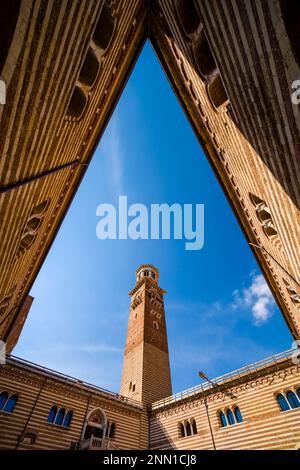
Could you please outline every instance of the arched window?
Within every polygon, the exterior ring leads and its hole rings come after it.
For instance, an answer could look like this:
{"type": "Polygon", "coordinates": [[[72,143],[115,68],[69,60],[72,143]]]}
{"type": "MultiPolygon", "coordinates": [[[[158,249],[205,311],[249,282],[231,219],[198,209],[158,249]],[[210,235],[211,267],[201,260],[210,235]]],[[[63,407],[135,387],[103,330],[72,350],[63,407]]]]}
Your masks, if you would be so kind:
{"type": "Polygon", "coordinates": [[[63,424],[63,426],[68,427],[70,426],[73,414],[73,413],[70,409],[65,416],[63,424]]]}
{"type": "Polygon", "coordinates": [[[226,427],[227,426],[227,422],[225,414],[221,411],[219,414],[220,423],[222,427],[226,427]]]}
{"type": "Polygon", "coordinates": [[[180,435],[181,437],[185,437],[185,428],[183,423],[181,421],[180,426],[180,435]]]}
{"type": "Polygon", "coordinates": [[[96,45],[102,49],[103,53],[105,52],[110,44],[113,34],[115,30],[116,23],[115,18],[113,18],[105,4],[104,4],[97,24],[94,32],[93,39],[96,45]]]}
{"type": "Polygon", "coordinates": [[[186,435],[189,436],[191,436],[192,432],[190,423],[187,421],[185,424],[186,431],[186,435]]]}
{"type": "Polygon", "coordinates": [[[83,434],[83,439],[88,439],[92,436],[100,439],[104,437],[104,431],[108,432],[108,427],[107,427],[109,423],[107,421],[106,416],[103,410],[99,408],[96,408],[91,411],[87,417],[87,422],[83,434]]]}
{"type": "Polygon", "coordinates": [[[60,425],[62,425],[64,419],[65,413],[65,411],[62,407],[62,410],[61,408],[57,414],[55,421],[55,424],[60,425]]]}
{"type": "Polygon", "coordinates": [[[294,392],[290,391],[289,391],[286,396],[291,408],[294,409],[300,407],[300,403],[297,397],[294,392]]]}
{"type": "Polygon", "coordinates": [[[30,445],[34,444],[36,442],[37,436],[36,434],[29,432],[25,434],[22,439],[22,443],[30,445]]]}
{"type": "Polygon", "coordinates": [[[208,77],[212,75],[216,72],[217,66],[209,45],[205,34],[203,30],[196,43],[193,43],[193,53],[196,64],[201,75],[205,77],[208,77]]]}
{"type": "Polygon", "coordinates": [[[115,423],[113,422],[109,422],[108,420],[107,425],[107,434],[106,432],[107,437],[112,438],[114,437],[115,429],[115,423]]]}
{"type": "Polygon", "coordinates": [[[0,42],[1,46],[0,55],[0,75],[2,72],[13,37],[17,23],[21,0],[2,0],[1,3],[0,28],[0,42]]]}
{"type": "Polygon", "coordinates": [[[47,421],[50,423],[53,423],[56,415],[57,413],[57,407],[55,406],[53,406],[50,411],[48,417],[47,421]]]}
{"type": "Polygon", "coordinates": [[[77,119],[78,119],[82,116],[84,111],[87,104],[88,99],[84,92],[79,86],[75,86],[70,102],[68,107],[67,114],[77,119]]]}
{"type": "Polygon", "coordinates": [[[230,409],[227,412],[227,417],[229,425],[234,425],[235,423],[235,421],[233,413],[230,409]]]}
{"type": "Polygon", "coordinates": [[[184,31],[187,35],[191,34],[196,31],[200,22],[200,18],[199,17],[196,9],[193,0],[175,0],[175,6],[176,10],[180,23],[184,31]]]}
{"type": "Polygon", "coordinates": [[[225,104],[228,100],[227,94],[225,89],[221,78],[219,73],[218,73],[209,81],[207,89],[208,90],[208,94],[214,106],[217,108],[225,104]]]}
{"type": "Polygon", "coordinates": [[[95,82],[96,78],[97,78],[100,67],[100,64],[97,59],[92,49],[90,47],[89,49],[84,62],[81,69],[79,77],[79,81],[89,87],[92,87],[95,82]]]}
{"type": "Polygon", "coordinates": [[[278,394],[276,398],[281,410],[282,411],[286,411],[290,409],[290,407],[284,395],[280,394],[278,394]]]}
{"type": "Polygon", "coordinates": [[[192,434],[197,434],[197,427],[195,419],[192,419],[191,422],[192,430],[192,434]]]}
{"type": "Polygon", "coordinates": [[[291,47],[298,65],[300,64],[300,48],[299,35],[300,19],[299,2],[295,2],[294,0],[280,0],[281,9],[282,11],[282,15],[284,22],[287,34],[291,43],[291,47]]]}
{"type": "Polygon", "coordinates": [[[50,199],[47,199],[45,200],[34,207],[31,212],[31,216],[42,216],[45,212],[50,203],[50,199]]]}
{"type": "Polygon", "coordinates": [[[10,396],[5,405],[3,411],[7,412],[9,413],[13,411],[17,402],[18,398],[18,395],[16,394],[10,396]]]}
{"type": "Polygon", "coordinates": [[[6,392],[2,392],[0,395],[0,410],[2,410],[3,409],[5,404],[7,401],[8,397],[8,393],[6,392]]]}
{"type": "Polygon", "coordinates": [[[239,407],[235,407],[234,412],[236,420],[237,423],[241,423],[243,420],[239,407]]]}

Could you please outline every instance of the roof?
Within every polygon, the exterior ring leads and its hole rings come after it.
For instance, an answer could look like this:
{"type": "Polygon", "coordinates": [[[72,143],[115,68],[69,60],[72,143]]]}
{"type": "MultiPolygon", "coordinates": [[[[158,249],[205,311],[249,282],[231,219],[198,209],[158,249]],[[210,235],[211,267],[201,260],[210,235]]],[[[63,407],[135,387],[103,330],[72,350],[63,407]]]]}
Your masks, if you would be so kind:
{"type": "Polygon", "coordinates": [[[81,380],[65,374],[55,371],[51,369],[31,362],[11,355],[7,355],[5,365],[9,365],[27,370],[34,373],[42,375],[50,379],[65,383],[65,384],[77,387],[85,390],[89,392],[94,392],[95,394],[99,394],[106,398],[114,400],[123,404],[142,409],[144,404],[129,398],[105,389],[81,380]]]}
{"type": "Polygon", "coordinates": [[[293,355],[296,351],[300,352],[300,349],[295,348],[277,354],[233,371],[211,380],[205,382],[183,391],[175,394],[153,403],[152,406],[152,410],[160,409],[178,402],[195,396],[206,391],[212,391],[215,387],[229,383],[237,379],[244,379],[262,370],[285,362],[291,359],[293,355]]]}

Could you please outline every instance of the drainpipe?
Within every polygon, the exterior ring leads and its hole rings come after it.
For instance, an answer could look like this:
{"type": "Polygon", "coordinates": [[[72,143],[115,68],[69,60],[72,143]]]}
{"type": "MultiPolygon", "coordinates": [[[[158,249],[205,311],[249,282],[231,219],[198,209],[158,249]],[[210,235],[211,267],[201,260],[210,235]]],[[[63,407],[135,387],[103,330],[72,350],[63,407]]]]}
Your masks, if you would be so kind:
{"type": "Polygon", "coordinates": [[[213,432],[212,428],[209,414],[207,398],[204,394],[203,386],[201,383],[201,387],[204,398],[204,403],[206,411],[207,419],[210,432],[213,449],[214,450],[216,450],[215,440],[214,439],[213,432]]]}
{"type": "Polygon", "coordinates": [[[82,440],[84,436],[83,435],[86,425],[86,421],[89,407],[92,396],[92,395],[91,391],[89,397],[87,404],[84,418],[83,423],[82,429],[81,432],[80,440],[82,440]]]}
{"type": "Polygon", "coordinates": [[[297,284],[298,287],[300,287],[300,285],[298,281],[280,264],[274,256],[270,253],[261,245],[259,245],[249,242],[249,245],[259,249],[263,252],[261,253],[265,252],[268,256],[272,258],[272,259],[285,273],[291,279],[292,279],[295,284],[297,284]]]}
{"type": "Polygon", "coordinates": [[[41,173],[24,179],[16,182],[5,185],[0,187],[0,194],[6,193],[18,188],[39,180],[43,179],[49,175],[54,174],[60,171],[73,166],[87,166],[87,164],[82,162],[81,163],[79,159],[74,160],[74,161],[57,166],[59,167],[52,168],[41,173]]]}
{"type": "MultiPolygon", "coordinates": [[[[149,450],[151,447],[151,416],[152,408],[151,404],[147,404],[147,408],[148,422],[148,444],[149,450]]],[[[142,417],[141,415],[140,419],[141,421],[141,417],[142,417]]],[[[141,426],[141,422],[140,420],[140,424],[141,426]]]]}
{"type": "Polygon", "coordinates": [[[20,441],[26,430],[31,418],[39,399],[42,392],[47,381],[47,378],[46,378],[43,383],[41,387],[34,403],[27,419],[23,429],[20,435],[17,439],[17,443],[15,449],[17,451],[20,443],[20,441]]]}

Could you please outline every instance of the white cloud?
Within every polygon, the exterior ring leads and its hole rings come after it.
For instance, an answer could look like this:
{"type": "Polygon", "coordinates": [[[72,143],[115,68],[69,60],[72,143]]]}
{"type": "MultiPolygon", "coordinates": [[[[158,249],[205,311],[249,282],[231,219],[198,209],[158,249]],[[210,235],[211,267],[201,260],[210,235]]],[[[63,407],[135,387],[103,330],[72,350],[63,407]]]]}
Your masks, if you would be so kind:
{"type": "Polygon", "coordinates": [[[118,347],[106,345],[107,344],[96,343],[98,344],[88,344],[80,346],[77,349],[78,351],[90,353],[97,352],[123,352],[123,349],[118,347]]]}
{"type": "Polygon", "coordinates": [[[275,304],[272,294],[263,276],[260,274],[258,275],[253,275],[252,278],[251,284],[249,287],[245,288],[240,291],[236,290],[233,292],[234,298],[233,308],[250,308],[253,316],[254,321],[256,325],[260,325],[268,320],[272,316],[273,312],[273,308],[275,304]]]}
{"type": "Polygon", "coordinates": [[[114,353],[119,353],[123,351],[123,349],[118,347],[112,346],[102,343],[92,343],[90,344],[55,344],[47,348],[40,349],[36,350],[31,350],[30,353],[34,353],[36,355],[54,353],[78,352],[83,353],[95,353],[99,352],[114,353]]]}

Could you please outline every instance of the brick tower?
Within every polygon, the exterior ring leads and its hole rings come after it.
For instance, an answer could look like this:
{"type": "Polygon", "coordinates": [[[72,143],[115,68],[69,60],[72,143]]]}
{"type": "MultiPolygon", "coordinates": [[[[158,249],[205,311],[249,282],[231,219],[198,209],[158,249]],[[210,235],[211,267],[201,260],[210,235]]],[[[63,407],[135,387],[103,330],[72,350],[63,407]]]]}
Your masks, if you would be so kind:
{"type": "Polygon", "coordinates": [[[147,264],[139,267],[136,272],[136,285],[130,293],[131,301],[127,336],[121,385],[120,394],[148,404],[166,397],[172,394],[167,335],[164,308],[163,296],[166,292],[158,286],[159,272],[154,266],[147,264]]]}

